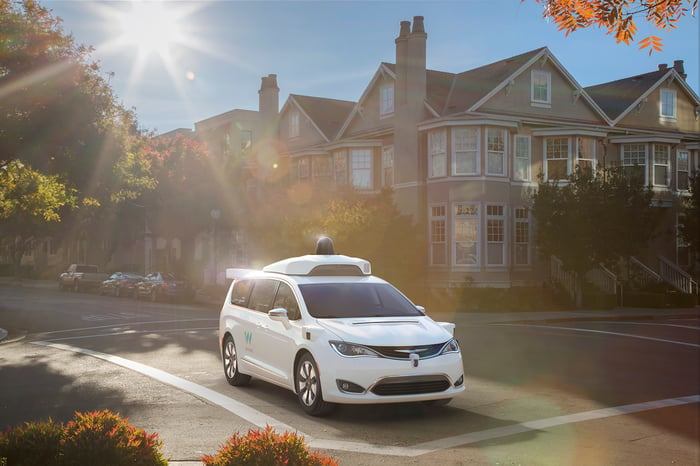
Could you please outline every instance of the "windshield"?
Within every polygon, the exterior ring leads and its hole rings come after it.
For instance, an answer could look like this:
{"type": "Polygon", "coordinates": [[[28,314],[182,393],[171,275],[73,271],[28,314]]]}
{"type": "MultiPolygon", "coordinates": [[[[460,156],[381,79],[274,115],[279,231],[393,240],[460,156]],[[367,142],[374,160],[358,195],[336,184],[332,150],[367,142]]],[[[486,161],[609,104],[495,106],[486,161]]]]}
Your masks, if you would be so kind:
{"type": "Polygon", "coordinates": [[[390,284],[348,283],[333,283],[331,284],[308,284],[299,286],[310,315],[317,318],[395,317],[414,316],[419,316],[423,315],[414,305],[390,284]]]}

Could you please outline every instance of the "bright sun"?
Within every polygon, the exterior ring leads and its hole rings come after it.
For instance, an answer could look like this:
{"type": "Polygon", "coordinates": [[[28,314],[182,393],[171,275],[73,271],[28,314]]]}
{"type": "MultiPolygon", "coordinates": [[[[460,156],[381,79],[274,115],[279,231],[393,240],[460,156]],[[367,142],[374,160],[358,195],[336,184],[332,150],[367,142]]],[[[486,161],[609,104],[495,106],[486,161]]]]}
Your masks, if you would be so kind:
{"type": "Polygon", "coordinates": [[[164,59],[168,57],[171,47],[184,42],[185,36],[180,22],[182,15],[164,2],[160,1],[135,1],[131,3],[131,8],[118,18],[120,33],[119,41],[123,44],[136,47],[141,59],[146,59],[154,53],[164,59]]]}

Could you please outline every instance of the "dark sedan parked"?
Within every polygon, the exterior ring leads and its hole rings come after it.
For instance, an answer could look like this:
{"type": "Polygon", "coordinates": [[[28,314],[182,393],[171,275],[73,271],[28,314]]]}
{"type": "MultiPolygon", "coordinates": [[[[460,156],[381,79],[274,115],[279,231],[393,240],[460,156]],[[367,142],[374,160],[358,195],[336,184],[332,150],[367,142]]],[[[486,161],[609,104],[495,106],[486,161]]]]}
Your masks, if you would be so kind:
{"type": "Polygon", "coordinates": [[[135,273],[115,272],[108,279],[103,281],[100,286],[99,291],[101,295],[106,294],[118,297],[123,296],[133,296],[135,285],[144,279],[144,276],[135,273]]]}
{"type": "Polygon", "coordinates": [[[135,286],[134,295],[135,299],[147,298],[153,301],[167,300],[172,301],[191,301],[194,297],[195,291],[191,284],[186,280],[171,272],[154,272],[146,275],[146,277],[135,286]]]}

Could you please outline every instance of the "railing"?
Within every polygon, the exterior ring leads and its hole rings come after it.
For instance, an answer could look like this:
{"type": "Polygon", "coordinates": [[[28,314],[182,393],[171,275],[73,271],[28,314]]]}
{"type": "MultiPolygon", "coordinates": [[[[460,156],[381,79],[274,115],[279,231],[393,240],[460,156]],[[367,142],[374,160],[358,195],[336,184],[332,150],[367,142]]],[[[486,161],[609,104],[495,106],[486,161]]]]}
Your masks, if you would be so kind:
{"type": "Polygon", "coordinates": [[[659,263],[660,277],[666,282],[675,288],[679,291],[690,294],[698,294],[698,283],[693,280],[691,276],[663,256],[659,256],[659,263]]]}
{"type": "Polygon", "coordinates": [[[659,274],[634,257],[630,257],[629,263],[630,265],[630,280],[639,288],[643,288],[651,285],[655,285],[664,281],[659,274]]]}
{"type": "Polygon", "coordinates": [[[574,303],[579,304],[578,299],[577,299],[580,295],[578,283],[578,278],[576,272],[564,270],[563,263],[557,256],[552,255],[550,258],[550,271],[552,280],[557,283],[560,284],[569,295],[574,303]]]}
{"type": "Polygon", "coordinates": [[[600,290],[607,294],[618,295],[619,283],[616,275],[601,264],[600,264],[598,268],[593,269],[586,273],[586,279],[600,290]]]}

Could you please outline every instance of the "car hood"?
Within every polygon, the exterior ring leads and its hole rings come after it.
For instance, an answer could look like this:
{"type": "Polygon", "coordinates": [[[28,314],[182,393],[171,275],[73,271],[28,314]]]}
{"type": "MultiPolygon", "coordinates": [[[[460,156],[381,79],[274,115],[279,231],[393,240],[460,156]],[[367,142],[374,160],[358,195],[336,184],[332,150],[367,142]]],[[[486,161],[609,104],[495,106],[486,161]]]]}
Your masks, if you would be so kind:
{"type": "Polygon", "coordinates": [[[358,318],[346,319],[318,319],[317,323],[322,327],[335,334],[338,338],[347,342],[376,346],[409,346],[442,343],[453,337],[447,330],[427,316],[413,317],[358,318]]]}

